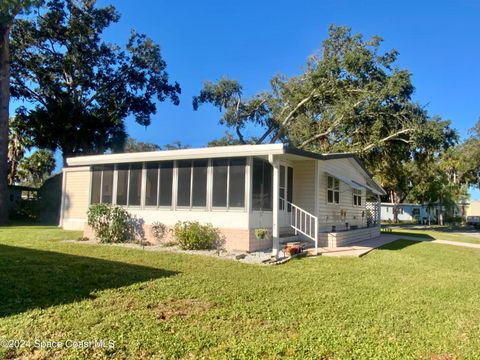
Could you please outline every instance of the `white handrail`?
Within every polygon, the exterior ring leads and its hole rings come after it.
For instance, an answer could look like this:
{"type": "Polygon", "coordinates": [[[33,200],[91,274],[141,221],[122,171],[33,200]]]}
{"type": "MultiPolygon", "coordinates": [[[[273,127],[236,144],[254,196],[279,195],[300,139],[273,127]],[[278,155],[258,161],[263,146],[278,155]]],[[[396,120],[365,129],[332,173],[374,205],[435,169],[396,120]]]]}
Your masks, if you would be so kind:
{"type": "Polygon", "coordinates": [[[291,207],[290,226],[294,229],[296,234],[298,232],[314,240],[315,244],[315,254],[317,254],[318,248],[318,217],[310,213],[296,205],[280,197],[279,199],[281,203],[283,203],[285,209],[285,205],[291,207]]]}

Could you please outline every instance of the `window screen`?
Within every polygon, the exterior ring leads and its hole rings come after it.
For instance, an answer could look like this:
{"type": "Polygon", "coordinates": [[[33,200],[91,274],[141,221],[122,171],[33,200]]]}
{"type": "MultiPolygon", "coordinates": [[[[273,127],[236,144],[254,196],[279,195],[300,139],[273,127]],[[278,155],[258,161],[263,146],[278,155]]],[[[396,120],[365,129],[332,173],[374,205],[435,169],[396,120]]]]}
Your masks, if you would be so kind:
{"type": "Polygon", "coordinates": [[[100,203],[101,184],[102,172],[101,168],[93,168],[92,173],[91,195],[91,204],[100,203]]]}
{"type": "Polygon", "coordinates": [[[131,164],[129,178],[129,190],[128,195],[129,193],[128,204],[130,206],[140,206],[141,192],[142,168],[142,164],[131,164]]]}
{"type": "Polygon", "coordinates": [[[229,175],[229,207],[244,207],[245,197],[245,165],[246,163],[244,158],[230,160],[229,175]]]}
{"type": "Polygon", "coordinates": [[[212,161],[213,171],[213,179],[212,202],[212,207],[227,207],[227,193],[228,159],[216,159],[212,161]]]}
{"type": "Polygon", "coordinates": [[[102,203],[112,203],[113,185],[113,166],[105,166],[103,170],[102,191],[102,203]]]}
{"type": "Polygon", "coordinates": [[[173,162],[165,162],[160,164],[160,183],[159,206],[171,206],[172,200],[172,194],[173,172],[173,162]]]}
{"type": "Polygon", "coordinates": [[[119,205],[127,205],[128,180],[128,173],[129,165],[127,164],[120,164],[117,168],[118,177],[117,178],[117,188],[116,203],[119,205]]]}
{"type": "Polygon", "coordinates": [[[253,164],[253,171],[252,202],[252,206],[254,210],[272,210],[272,166],[267,162],[263,160],[258,159],[254,159],[253,164]]]}
{"type": "Polygon", "coordinates": [[[192,195],[192,202],[191,206],[196,207],[202,207],[206,206],[206,200],[207,178],[207,174],[208,160],[194,160],[193,163],[193,172],[192,195]]]}
{"type": "Polygon", "coordinates": [[[191,179],[191,161],[178,161],[178,177],[177,200],[177,206],[190,206],[190,201],[191,179]]]}
{"type": "Polygon", "coordinates": [[[145,201],[145,206],[157,206],[158,182],[158,163],[147,163],[146,178],[145,201]]]}

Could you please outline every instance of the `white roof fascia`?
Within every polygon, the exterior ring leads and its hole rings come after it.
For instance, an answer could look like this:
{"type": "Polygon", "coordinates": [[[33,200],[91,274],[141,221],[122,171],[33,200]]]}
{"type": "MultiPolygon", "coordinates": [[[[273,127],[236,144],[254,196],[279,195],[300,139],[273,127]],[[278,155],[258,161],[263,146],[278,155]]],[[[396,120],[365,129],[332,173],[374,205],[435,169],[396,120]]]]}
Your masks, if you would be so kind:
{"type": "Polygon", "coordinates": [[[99,155],[83,156],[67,158],[67,166],[87,166],[105,164],[157,161],[176,160],[183,160],[209,158],[254,156],[279,155],[285,153],[284,144],[264,144],[262,145],[240,145],[216,147],[197,148],[193,149],[165,150],[150,152],[122,153],[99,155]]]}

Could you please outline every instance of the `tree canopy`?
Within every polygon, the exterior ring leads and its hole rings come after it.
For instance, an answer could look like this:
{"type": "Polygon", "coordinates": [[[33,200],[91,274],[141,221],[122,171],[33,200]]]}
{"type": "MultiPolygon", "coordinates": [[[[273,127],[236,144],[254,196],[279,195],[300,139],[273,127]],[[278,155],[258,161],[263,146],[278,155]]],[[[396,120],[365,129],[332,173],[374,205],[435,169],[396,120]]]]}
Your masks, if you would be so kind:
{"type": "Polygon", "coordinates": [[[16,176],[16,182],[22,185],[30,186],[39,188],[55,169],[56,163],[54,155],[50,150],[41,149],[34,152],[29,156],[24,158],[19,162],[18,169],[16,176]]]}
{"type": "Polygon", "coordinates": [[[176,106],[179,102],[180,87],[178,83],[170,83],[166,68],[166,63],[162,57],[159,45],[145,35],[132,31],[125,47],[108,43],[102,40],[102,34],[110,25],[119,21],[120,16],[113,6],[97,7],[94,0],[51,0],[33,17],[16,20],[12,28],[11,43],[12,75],[11,93],[16,98],[28,101],[34,105],[34,109],[20,108],[17,114],[30,132],[36,146],[54,151],[60,148],[64,158],[80,154],[101,153],[108,150],[121,150],[126,137],[124,119],[131,114],[139,125],[148,126],[157,110],[156,103],[170,99],[176,106]]]}
{"type": "Polygon", "coordinates": [[[353,152],[359,155],[386,189],[393,192],[392,197],[406,197],[411,179],[407,171],[410,161],[415,164],[430,163],[457,141],[457,134],[450,126],[450,121],[430,116],[422,106],[412,100],[414,89],[409,72],[397,65],[398,54],[396,50],[381,52],[382,38],[375,36],[367,40],[360,34],[353,34],[348,27],[330,26],[328,38],[323,42],[322,48],[308,59],[304,72],[297,76],[289,77],[278,75],[270,79],[271,90],[248,97],[243,97],[243,88],[238,81],[222,77],[217,83],[206,81],[199,94],[193,98],[193,107],[196,111],[203,104],[210,104],[223,111],[220,123],[235,131],[237,139],[224,138],[222,143],[274,143],[280,141],[302,149],[320,153],[339,152],[353,152]],[[242,132],[249,125],[253,125],[263,130],[257,138],[248,140],[242,132]]]}

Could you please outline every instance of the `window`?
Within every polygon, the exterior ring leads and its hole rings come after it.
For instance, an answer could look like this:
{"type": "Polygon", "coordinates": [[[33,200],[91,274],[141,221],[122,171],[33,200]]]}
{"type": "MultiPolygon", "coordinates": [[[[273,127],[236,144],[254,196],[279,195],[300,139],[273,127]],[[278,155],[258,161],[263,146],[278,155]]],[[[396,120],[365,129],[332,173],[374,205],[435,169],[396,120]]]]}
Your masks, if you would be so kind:
{"type": "Polygon", "coordinates": [[[92,174],[91,195],[91,204],[100,203],[101,195],[101,187],[102,173],[102,169],[97,167],[92,169],[92,174]]]}
{"type": "Polygon", "coordinates": [[[159,197],[159,206],[171,206],[172,202],[172,195],[173,173],[173,162],[164,162],[160,164],[160,175],[159,180],[160,178],[159,189],[160,192],[159,197]]]}
{"type": "Polygon", "coordinates": [[[113,166],[109,165],[107,166],[101,166],[93,167],[92,172],[91,195],[91,202],[92,204],[101,202],[106,203],[112,203],[113,185],[113,166]]]}
{"type": "Polygon", "coordinates": [[[213,180],[212,203],[212,207],[227,207],[228,176],[228,171],[229,159],[216,159],[212,160],[213,172],[213,180]]]}
{"type": "Polygon", "coordinates": [[[212,160],[213,174],[213,182],[212,205],[214,207],[225,207],[229,208],[234,207],[244,207],[245,197],[245,165],[246,163],[244,158],[238,158],[236,159],[216,159],[212,160]]]}
{"type": "Polygon", "coordinates": [[[113,167],[108,167],[110,168],[106,168],[103,170],[102,189],[102,203],[112,203],[113,197],[112,199],[113,191],[113,167]]]}
{"type": "Polygon", "coordinates": [[[207,176],[208,160],[193,160],[192,175],[193,178],[192,183],[192,192],[191,207],[205,207],[206,205],[207,176]]]}
{"type": "Polygon", "coordinates": [[[328,203],[339,204],[339,189],[340,185],[338,179],[331,176],[328,176],[327,183],[327,201],[328,203]]]}
{"type": "Polygon", "coordinates": [[[148,163],[146,167],[146,177],[145,200],[145,206],[157,206],[158,185],[159,171],[159,163],[148,163]]]}
{"type": "Polygon", "coordinates": [[[228,207],[244,207],[245,197],[245,166],[246,162],[244,158],[239,158],[235,159],[231,159],[229,169],[229,196],[228,207]]]}
{"type": "Polygon", "coordinates": [[[177,205],[181,207],[206,207],[207,168],[208,164],[208,160],[196,160],[192,161],[178,161],[178,180],[177,201],[177,205]]]}
{"type": "Polygon", "coordinates": [[[130,168],[129,177],[128,205],[129,206],[139,206],[141,199],[141,193],[142,171],[142,166],[141,162],[136,164],[131,164],[130,168]]]}
{"type": "Polygon", "coordinates": [[[190,206],[190,201],[191,179],[191,161],[179,161],[177,166],[178,168],[178,177],[177,200],[177,206],[190,206]]]}
{"type": "Polygon", "coordinates": [[[353,189],[353,205],[356,206],[361,206],[362,204],[362,191],[359,189],[353,189]]]}
{"type": "Polygon", "coordinates": [[[259,159],[253,159],[253,170],[252,177],[253,175],[252,194],[252,206],[254,210],[272,210],[272,166],[267,162],[263,160],[259,159]]]}
{"type": "Polygon", "coordinates": [[[146,175],[145,198],[145,206],[166,206],[170,207],[172,202],[172,193],[173,171],[173,164],[172,160],[167,162],[153,163],[146,163],[146,175]]]}
{"type": "Polygon", "coordinates": [[[413,208],[412,211],[412,215],[415,216],[419,216],[420,214],[420,209],[418,208],[413,208]]]}
{"type": "Polygon", "coordinates": [[[128,179],[129,165],[127,164],[119,164],[117,167],[117,189],[116,204],[121,205],[127,205],[128,183],[128,179]]]}

